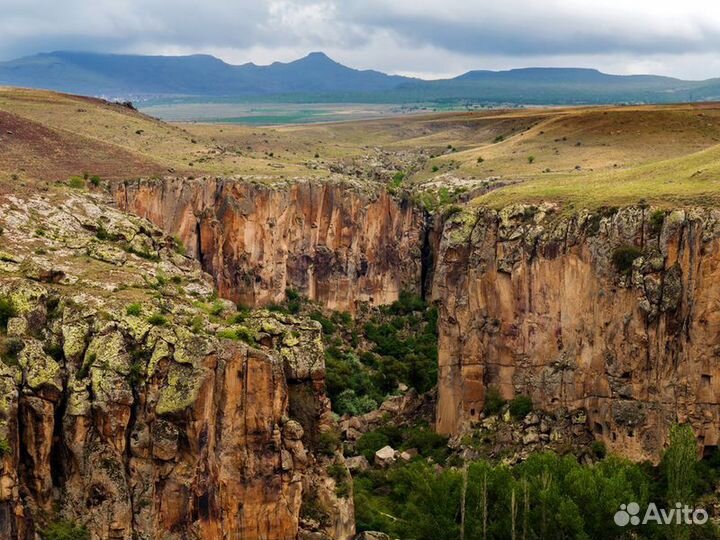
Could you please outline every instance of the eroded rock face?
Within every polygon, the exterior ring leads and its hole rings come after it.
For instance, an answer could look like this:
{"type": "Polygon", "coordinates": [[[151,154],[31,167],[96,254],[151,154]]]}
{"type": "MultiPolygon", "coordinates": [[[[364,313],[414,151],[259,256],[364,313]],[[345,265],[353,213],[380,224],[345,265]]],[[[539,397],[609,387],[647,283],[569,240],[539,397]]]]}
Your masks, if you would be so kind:
{"type": "Polygon", "coordinates": [[[345,467],[339,448],[315,457],[307,432],[335,429],[324,390],[324,358],[319,323],[262,311],[252,312],[243,323],[256,333],[251,346],[222,332],[237,327],[235,304],[214,299],[211,278],[191,259],[176,252],[172,241],[146,221],[121,214],[97,198],[75,195],[52,201],[41,198],[0,200],[0,295],[4,325],[0,330],[0,538],[29,540],[51,523],[63,519],[85,528],[93,539],[290,539],[298,536],[303,499],[320,492],[327,522],[318,525],[317,533],[344,540],[354,535],[351,492],[339,497],[327,470],[331,462],[345,467]],[[307,387],[310,406],[301,418],[292,418],[298,407],[291,388],[307,387]]]}
{"type": "Polygon", "coordinates": [[[116,200],[121,208],[148,219],[171,234],[178,235],[190,254],[202,262],[203,268],[214,276],[221,295],[249,306],[260,306],[283,300],[286,288],[293,288],[335,310],[354,312],[357,302],[369,302],[376,305],[387,304],[397,299],[401,290],[420,290],[423,234],[423,213],[409,203],[399,203],[383,190],[374,188],[372,183],[322,182],[299,181],[275,186],[239,181],[203,178],[198,180],[174,179],[128,182],[116,186],[116,200]]]}
{"type": "Polygon", "coordinates": [[[631,457],[657,459],[672,422],[691,422],[703,446],[718,446],[720,413],[720,375],[716,360],[720,344],[720,317],[718,313],[720,266],[720,213],[714,210],[675,210],[666,216],[643,207],[570,218],[555,216],[553,207],[514,206],[498,211],[463,212],[451,217],[445,225],[432,295],[440,304],[438,431],[454,434],[481,415],[486,388],[495,384],[508,399],[518,394],[529,394],[538,409],[587,409],[589,426],[613,451],[631,457]]]}

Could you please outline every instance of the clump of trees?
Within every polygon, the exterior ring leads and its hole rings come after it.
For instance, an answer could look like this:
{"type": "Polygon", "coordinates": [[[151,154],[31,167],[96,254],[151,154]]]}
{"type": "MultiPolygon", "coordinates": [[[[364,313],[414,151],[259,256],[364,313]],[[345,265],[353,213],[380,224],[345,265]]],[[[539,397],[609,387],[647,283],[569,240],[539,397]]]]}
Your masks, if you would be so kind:
{"type": "Polygon", "coordinates": [[[703,493],[712,493],[720,476],[720,456],[697,462],[695,438],[689,426],[677,426],[672,432],[669,446],[660,465],[656,468],[647,463],[634,463],[611,455],[592,465],[581,465],[573,455],[562,456],[552,453],[533,454],[527,461],[513,467],[480,460],[442,469],[422,457],[408,464],[399,464],[387,470],[370,470],[355,479],[355,504],[358,530],[382,530],[394,537],[421,540],[483,540],[578,539],[589,540],[689,538],[705,539],[720,538],[718,528],[710,522],[703,526],[673,526],[644,525],[639,528],[623,529],[615,525],[613,519],[621,504],[636,502],[644,509],[651,500],[664,508],[673,508],[676,502],[692,505],[703,493]]]}
{"type": "Polygon", "coordinates": [[[373,410],[402,383],[423,393],[434,386],[437,376],[437,309],[428,305],[418,296],[410,293],[401,293],[399,300],[379,310],[371,310],[364,318],[364,324],[354,320],[348,314],[340,313],[324,314],[316,309],[308,315],[322,325],[326,343],[326,386],[335,411],[339,414],[362,414],[373,410]]]}

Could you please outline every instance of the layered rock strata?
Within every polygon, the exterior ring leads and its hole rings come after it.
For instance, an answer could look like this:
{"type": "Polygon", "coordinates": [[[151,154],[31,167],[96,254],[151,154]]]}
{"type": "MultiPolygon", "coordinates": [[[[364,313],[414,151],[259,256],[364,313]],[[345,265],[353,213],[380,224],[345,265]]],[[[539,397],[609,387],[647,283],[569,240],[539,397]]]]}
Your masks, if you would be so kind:
{"type": "Polygon", "coordinates": [[[287,288],[292,288],[332,309],[354,312],[359,301],[380,305],[396,300],[401,290],[419,290],[421,279],[421,256],[423,237],[423,213],[407,201],[397,201],[384,190],[371,183],[352,183],[330,180],[323,182],[297,181],[277,185],[208,178],[193,180],[169,179],[126,182],[115,186],[116,199],[120,208],[148,219],[169,233],[177,236],[187,248],[187,252],[199,260],[205,270],[214,275],[220,295],[249,306],[261,306],[282,301],[287,288]]]}
{"type": "Polygon", "coordinates": [[[717,308],[720,297],[720,211],[695,209],[666,212],[640,206],[567,216],[551,205],[531,206],[516,205],[497,211],[482,209],[457,213],[446,222],[435,272],[433,296],[440,304],[439,367],[439,396],[436,425],[440,433],[456,433],[480,418],[487,389],[495,385],[507,400],[521,393],[531,396],[536,408],[548,410],[586,410],[590,428],[612,451],[638,459],[657,459],[673,422],[690,422],[706,451],[718,446],[720,413],[720,371],[716,368],[720,345],[720,319],[717,308]]]}

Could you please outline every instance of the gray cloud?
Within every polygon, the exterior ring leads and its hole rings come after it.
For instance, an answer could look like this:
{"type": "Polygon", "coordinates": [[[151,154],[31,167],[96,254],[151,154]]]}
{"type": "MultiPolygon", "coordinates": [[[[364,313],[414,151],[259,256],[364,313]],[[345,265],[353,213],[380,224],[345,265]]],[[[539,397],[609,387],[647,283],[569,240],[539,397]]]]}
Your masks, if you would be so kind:
{"type": "Polygon", "coordinates": [[[0,0],[3,16],[0,20],[0,55],[6,59],[42,51],[63,49],[166,54],[209,52],[235,63],[293,59],[313,50],[322,50],[353,66],[429,76],[451,75],[472,68],[499,68],[526,65],[585,65],[621,72],[647,69],[666,74],[700,77],[720,75],[720,62],[714,59],[720,52],[720,6],[705,0],[668,1],[664,0],[523,0],[487,1],[449,0],[420,2],[416,0],[277,0],[255,1],[207,0],[107,0],[0,0]]]}

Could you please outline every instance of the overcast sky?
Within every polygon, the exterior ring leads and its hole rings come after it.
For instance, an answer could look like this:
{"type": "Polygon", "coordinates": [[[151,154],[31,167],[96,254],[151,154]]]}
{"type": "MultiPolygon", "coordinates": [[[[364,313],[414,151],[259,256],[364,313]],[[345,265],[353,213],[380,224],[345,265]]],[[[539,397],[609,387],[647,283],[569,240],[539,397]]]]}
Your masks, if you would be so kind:
{"type": "Polygon", "coordinates": [[[500,69],[528,66],[568,66],[595,67],[611,73],[652,73],[689,78],[720,77],[720,1],[692,0],[271,0],[0,0],[0,59],[9,59],[42,51],[73,50],[151,54],[210,53],[231,63],[289,61],[319,49],[348,66],[430,78],[454,76],[470,69],[500,69]]]}

